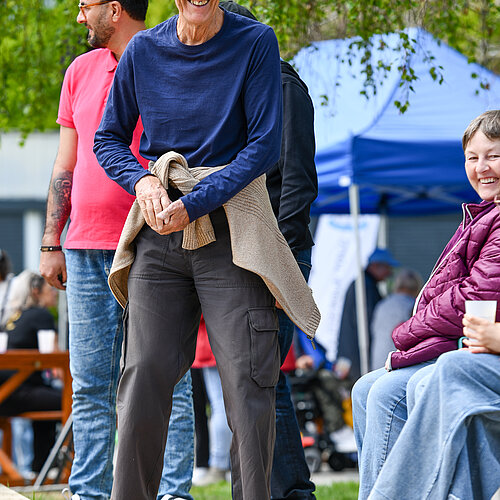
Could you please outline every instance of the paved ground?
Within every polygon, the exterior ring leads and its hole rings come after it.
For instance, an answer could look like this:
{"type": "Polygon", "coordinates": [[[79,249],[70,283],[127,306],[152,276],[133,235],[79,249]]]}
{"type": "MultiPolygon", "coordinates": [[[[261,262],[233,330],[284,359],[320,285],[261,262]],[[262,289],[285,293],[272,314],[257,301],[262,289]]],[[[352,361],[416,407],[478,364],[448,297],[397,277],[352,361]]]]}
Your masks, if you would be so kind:
{"type": "Polygon", "coordinates": [[[357,469],[346,469],[340,472],[334,471],[326,464],[323,464],[320,471],[312,475],[313,482],[317,485],[328,485],[334,482],[354,481],[358,481],[359,477],[357,469]]]}
{"type": "MultiPolygon", "coordinates": [[[[357,469],[346,469],[340,472],[334,471],[324,462],[319,472],[313,474],[312,477],[313,482],[317,485],[327,486],[335,482],[358,481],[359,477],[357,469]]],[[[51,492],[55,491],[59,492],[68,485],[43,485],[39,491],[51,492]]],[[[15,490],[24,493],[32,493],[32,486],[29,487],[16,487],[15,490]]],[[[12,497],[5,497],[1,495],[1,489],[0,492],[0,500],[10,500],[12,497]]]]}
{"type": "Polygon", "coordinates": [[[0,485],[0,500],[25,500],[25,497],[12,490],[1,484],[0,485]]]}

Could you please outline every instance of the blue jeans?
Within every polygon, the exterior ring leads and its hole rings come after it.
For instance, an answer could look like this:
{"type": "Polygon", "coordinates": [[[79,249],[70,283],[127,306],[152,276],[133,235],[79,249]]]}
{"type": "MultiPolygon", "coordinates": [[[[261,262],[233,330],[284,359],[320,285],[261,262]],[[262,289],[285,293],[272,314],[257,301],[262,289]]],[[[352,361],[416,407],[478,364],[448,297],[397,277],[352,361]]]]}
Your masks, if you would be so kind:
{"type": "Polygon", "coordinates": [[[232,437],[232,433],[228,425],[226,415],[224,404],[222,388],[220,377],[216,366],[202,368],[206,390],[211,409],[211,414],[209,424],[209,444],[210,450],[209,465],[218,469],[229,470],[230,466],[230,448],[232,437]]]}
{"type": "Polygon", "coordinates": [[[406,388],[412,376],[432,362],[428,362],[387,372],[384,368],[366,374],[357,381],[352,390],[352,396],[354,431],[358,452],[359,476],[359,500],[363,500],[367,498],[388,455],[402,430],[407,418],[406,388]]]}
{"type": "Polygon", "coordinates": [[[408,420],[394,446],[375,483],[370,499],[451,499],[470,500],[489,499],[500,486],[500,359],[498,355],[474,354],[464,351],[453,351],[442,355],[432,367],[424,368],[418,382],[408,386],[408,395],[414,402],[408,420]]]}
{"type": "Polygon", "coordinates": [[[193,407],[191,374],[189,370],[180,380],[174,388],[167,440],[164,457],[164,465],[157,499],[159,500],[167,494],[190,500],[194,498],[188,493],[191,487],[194,463],[194,412],[193,407]]]}
{"type": "MultiPolygon", "coordinates": [[[[123,335],[122,326],[122,310],[110,292],[107,281],[114,254],[113,250],[67,250],[65,253],[68,273],[67,286],[69,329],[70,368],[73,379],[73,429],[75,453],[69,484],[73,493],[80,495],[81,500],[107,500],[110,496],[113,477],[113,459],[116,425],[116,393],[119,374],[119,365],[123,335]]],[[[183,457],[182,463],[170,463],[171,484],[179,485],[183,497],[190,499],[189,490],[192,471],[192,458],[185,460],[184,455],[193,447],[185,448],[184,438],[170,440],[173,448],[180,446],[179,452],[183,457]]],[[[182,395],[179,390],[179,396],[185,403],[178,407],[183,420],[191,421],[190,428],[194,425],[190,391],[185,391],[182,395]]],[[[184,389],[191,383],[187,379],[183,385],[184,389]]]]}
{"type": "MultiPolygon", "coordinates": [[[[285,375],[280,371],[279,381],[276,387],[276,438],[271,479],[271,500],[292,499],[308,500],[316,498],[313,493],[315,486],[310,480],[310,472],[306,462],[300,436],[298,424],[290,393],[290,389],[285,375]]],[[[282,310],[278,310],[279,328],[278,336],[282,364],[287,355],[293,340],[294,325],[282,310]]],[[[304,276],[308,280],[311,267],[311,249],[298,252],[297,261],[304,276]]]]}
{"type": "Polygon", "coordinates": [[[34,456],[33,449],[33,442],[34,438],[33,433],[32,422],[23,418],[12,418],[11,421],[12,432],[13,450],[16,466],[22,474],[30,473],[32,470],[32,464],[34,456]]]}

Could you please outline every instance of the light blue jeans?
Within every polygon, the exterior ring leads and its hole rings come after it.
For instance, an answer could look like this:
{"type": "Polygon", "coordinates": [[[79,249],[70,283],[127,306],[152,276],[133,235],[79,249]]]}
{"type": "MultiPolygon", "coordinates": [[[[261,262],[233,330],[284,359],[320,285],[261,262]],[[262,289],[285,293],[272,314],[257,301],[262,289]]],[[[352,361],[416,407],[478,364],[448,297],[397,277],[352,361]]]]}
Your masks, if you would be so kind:
{"type": "Polygon", "coordinates": [[[217,367],[203,367],[203,374],[207,395],[210,403],[211,413],[209,424],[209,445],[210,449],[209,462],[210,467],[227,470],[230,470],[230,448],[232,437],[232,433],[228,425],[225,409],[221,382],[217,367]]]}
{"type": "Polygon", "coordinates": [[[381,471],[369,498],[375,500],[402,499],[413,500],[430,499],[434,500],[449,499],[472,500],[489,499],[500,486],[500,356],[487,354],[475,354],[465,351],[452,351],[439,357],[435,365],[421,370],[418,378],[408,385],[408,396],[413,401],[408,420],[381,471]]]}
{"type": "Polygon", "coordinates": [[[164,457],[164,465],[157,499],[159,500],[166,494],[189,500],[194,500],[189,493],[191,487],[194,463],[194,411],[193,406],[191,373],[189,369],[176,385],[173,392],[172,407],[169,423],[169,428],[164,457]]]}
{"type": "Polygon", "coordinates": [[[367,498],[388,455],[402,430],[407,418],[406,388],[411,378],[432,361],[387,372],[384,367],[369,373],[360,378],[353,387],[352,396],[354,432],[358,449],[359,479],[359,500],[363,500],[367,498]]]}
{"type": "MultiPolygon", "coordinates": [[[[69,317],[69,335],[70,367],[73,380],[73,429],[75,453],[69,484],[72,492],[80,495],[81,500],[107,500],[110,496],[113,477],[113,459],[116,425],[116,393],[119,374],[119,365],[123,335],[122,326],[122,310],[110,292],[107,282],[114,254],[113,250],[66,250],[68,311],[69,317]]],[[[176,386],[177,397],[173,406],[166,456],[170,468],[164,469],[162,483],[172,488],[168,493],[175,494],[191,500],[189,493],[193,463],[192,441],[194,422],[189,375],[176,386]]]]}
{"type": "Polygon", "coordinates": [[[15,462],[18,469],[22,474],[29,474],[32,470],[31,466],[34,457],[33,446],[33,430],[31,421],[23,418],[12,418],[11,421],[12,432],[13,452],[15,462]]]}

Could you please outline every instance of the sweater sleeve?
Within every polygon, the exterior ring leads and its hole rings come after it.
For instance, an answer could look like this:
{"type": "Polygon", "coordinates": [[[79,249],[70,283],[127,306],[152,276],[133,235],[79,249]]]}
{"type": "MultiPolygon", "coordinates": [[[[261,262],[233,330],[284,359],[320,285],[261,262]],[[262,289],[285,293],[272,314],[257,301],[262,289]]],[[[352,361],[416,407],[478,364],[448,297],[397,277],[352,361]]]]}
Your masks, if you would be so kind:
{"type": "MultiPolygon", "coordinates": [[[[477,259],[466,276],[450,278],[452,282],[443,292],[438,294],[423,307],[418,309],[415,315],[407,321],[393,330],[393,338],[395,345],[401,352],[392,354],[393,367],[398,364],[397,359],[415,360],[407,364],[413,364],[434,358],[443,352],[442,348],[453,349],[457,347],[457,339],[463,335],[462,319],[465,312],[465,300],[498,300],[500,287],[500,228],[499,219],[497,216],[493,221],[487,238],[480,251],[477,259]],[[427,355],[412,356],[415,350],[426,348],[427,355]],[[436,342],[439,338],[439,347],[433,348],[432,344],[436,342]]],[[[465,265],[458,257],[454,265],[465,265]]],[[[478,245],[477,241],[469,244],[478,245]]]]}

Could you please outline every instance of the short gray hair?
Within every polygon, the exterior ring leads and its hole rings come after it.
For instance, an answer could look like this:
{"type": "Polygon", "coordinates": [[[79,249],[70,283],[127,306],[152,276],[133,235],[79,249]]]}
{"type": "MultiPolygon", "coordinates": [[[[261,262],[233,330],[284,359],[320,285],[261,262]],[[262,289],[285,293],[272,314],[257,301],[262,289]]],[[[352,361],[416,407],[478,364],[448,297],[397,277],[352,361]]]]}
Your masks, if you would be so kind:
{"type": "Polygon", "coordinates": [[[412,294],[416,296],[420,290],[422,286],[422,279],[419,273],[411,269],[401,269],[395,278],[394,283],[394,291],[398,291],[405,290],[412,294]]]}
{"type": "Polygon", "coordinates": [[[464,133],[462,141],[463,150],[465,150],[470,141],[477,131],[481,131],[488,139],[493,140],[500,139],[500,110],[491,110],[483,113],[471,121],[464,133]]]}

